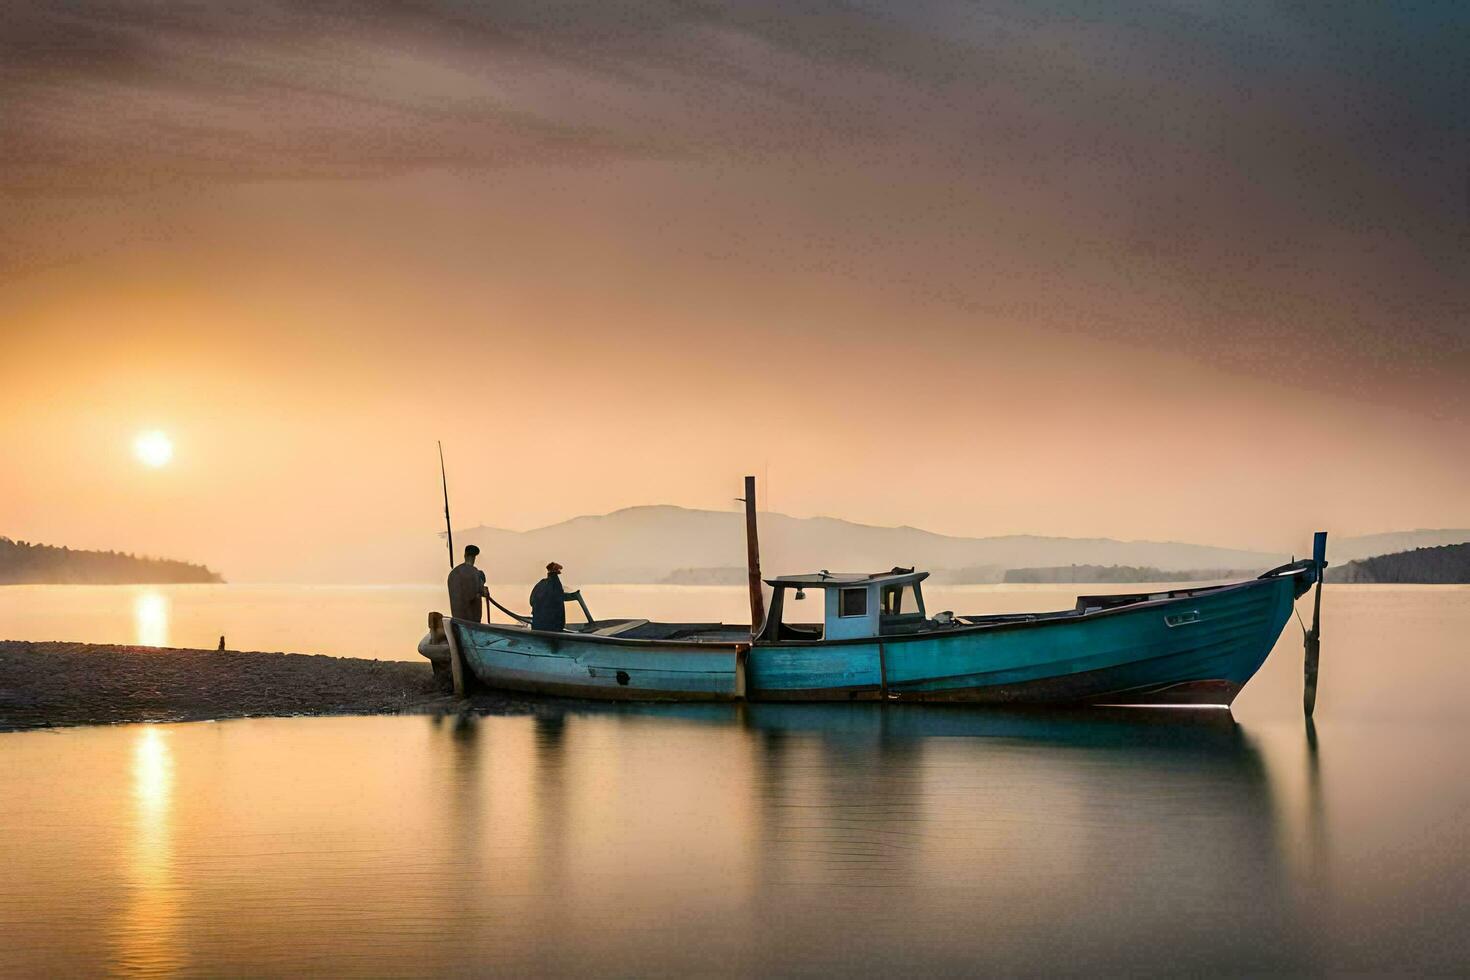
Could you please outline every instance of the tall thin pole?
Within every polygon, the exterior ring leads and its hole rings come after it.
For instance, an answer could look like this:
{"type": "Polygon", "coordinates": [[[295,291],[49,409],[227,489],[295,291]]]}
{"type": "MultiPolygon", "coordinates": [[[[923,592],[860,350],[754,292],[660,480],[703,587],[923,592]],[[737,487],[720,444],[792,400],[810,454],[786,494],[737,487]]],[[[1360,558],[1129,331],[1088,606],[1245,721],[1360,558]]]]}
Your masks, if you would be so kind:
{"type": "MultiPolygon", "coordinates": [[[[457,627],[452,618],[444,624],[449,648],[453,690],[456,697],[465,697],[470,682],[468,673],[455,631],[457,627]]],[[[443,490],[449,563],[452,572],[455,566],[446,472],[441,441],[436,441],[441,465],[441,482],[443,490]]]]}
{"type": "Polygon", "coordinates": [[[765,616],[761,577],[757,528],[757,513],[755,476],[745,476],[744,481],[744,498],[746,522],[747,556],[751,618],[751,634],[753,638],[759,634],[764,622],[765,616]]]}
{"type": "Polygon", "coordinates": [[[442,441],[437,442],[441,468],[441,479],[443,490],[447,537],[447,543],[449,555],[449,564],[452,570],[454,566],[454,551],[447,484],[447,475],[445,469],[442,447],[442,441]]]}
{"type": "Polygon", "coordinates": [[[1321,632],[1320,621],[1322,585],[1327,565],[1326,556],[1327,532],[1317,532],[1314,537],[1313,559],[1316,570],[1316,576],[1312,627],[1305,640],[1303,705],[1305,715],[1309,722],[1314,712],[1317,690],[1321,632]]]}

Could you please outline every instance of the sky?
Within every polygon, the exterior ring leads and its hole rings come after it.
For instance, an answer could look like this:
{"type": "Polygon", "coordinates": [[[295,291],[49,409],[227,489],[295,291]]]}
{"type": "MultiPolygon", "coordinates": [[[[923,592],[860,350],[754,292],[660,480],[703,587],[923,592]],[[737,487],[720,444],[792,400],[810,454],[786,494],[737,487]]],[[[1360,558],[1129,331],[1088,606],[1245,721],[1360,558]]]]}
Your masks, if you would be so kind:
{"type": "Polygon", "coordinates": [[[969,535],[1026,533],[1176,540],[1301,552],[1315,528],[1346,534],[1470,524],[1470,12],[1464,3],[1292,5],[1193,2],[805,3],[120,2],[36,0],[0,15],[0,535],[204,561],[233,580],[324,581],[377,578],[401,548],[436,548],[442,517],[435,440],[444,440],[456,524],[527,528],[646,502],[731,509],[745,472],[762,476],[765,507],[969,535]],[[150,469],[133,456],[135,435],[157,428],[174,441],[173,461],[150,469]]]}

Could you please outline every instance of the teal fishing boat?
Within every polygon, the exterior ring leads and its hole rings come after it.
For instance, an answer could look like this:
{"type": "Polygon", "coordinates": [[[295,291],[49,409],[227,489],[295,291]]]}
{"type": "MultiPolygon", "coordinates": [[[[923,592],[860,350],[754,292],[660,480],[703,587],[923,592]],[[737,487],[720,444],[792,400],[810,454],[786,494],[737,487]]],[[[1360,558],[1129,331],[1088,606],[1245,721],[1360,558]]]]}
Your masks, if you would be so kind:
{"type": "MultiPolygon", "coordinates": [[[[752,480],[747,480],[746,500],[752,624],[654,622],[640,619],[592,620],[558,632],[538,631],[522,623],[501,625],[447,619],[443,622],[457,690],[476,682],[493,688],[593,699],[700,701],[893,701],[1022,704],[1230,705],[1268,656],[1301,595],[1320,582],[1325,562],[1325,534],[1318,534],[1313,556],[1235,583],[1141,593],[1078,596],[1074,608],[1056,612],[965,616],[928,610],[921,587],[928,574],[909,567],[849,575],[825,571],[765,579],[760,578],[752,480]],[[820,624],[787,623],[788,602],[819,593],[825,614],[820,624]],[[761,582],[772,591],[768,611],[761,582]]],[[[1316,619],[1308,640],[1308,714],[1314,697],[1316,619]]]]}

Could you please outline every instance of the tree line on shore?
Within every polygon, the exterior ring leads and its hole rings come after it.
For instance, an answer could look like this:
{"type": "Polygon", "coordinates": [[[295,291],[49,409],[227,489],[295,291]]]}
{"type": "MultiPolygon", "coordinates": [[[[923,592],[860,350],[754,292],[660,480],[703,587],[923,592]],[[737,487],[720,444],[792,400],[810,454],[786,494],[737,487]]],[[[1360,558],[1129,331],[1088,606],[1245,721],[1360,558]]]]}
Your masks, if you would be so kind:
{"type": "Polygon", "coordinates": [[[1254,577],[1256,573],[1243,570],[1229,569],[1200,569],[1177,571],[1168,571],[1149,566],[1099,565],[1086,564],[1033,568],[1014,568],[1006,570],[1003,577],[1004,583],[1136,583],[1213,581],[1254,577]]]}
{"type": "Polygon", "coordinates": [[[1352,583],[1453,584],[1470,583],[1470,543],[1423,548],[1362,559],[1328,570],[1327,581],[1352,583]]]}
{"type": "MultiPolygon", "coordinates": [[[[1364,558],[1328,568],[1328,582],[1356,583],[1445,584],[1470,583],[1470,543],[1416,549],[1364,558]]],[[[1211,569],[1168,571],[1150,567],[1087,565],[1070,565],[1038,568],[1016,568],[1005,570],[1004,583],[1137,583],[1218,581],[1254,578],[1259,572],[1245,569],[1211,569]]]]}
{"type": "Polygon", "coordinates": [[[138,556],[128,553],[82,550],[18,541],[0,535],[0,584],[145,584],[216,583],[224,581],[220,575],[204,566],[181,561],[138,556]]]}

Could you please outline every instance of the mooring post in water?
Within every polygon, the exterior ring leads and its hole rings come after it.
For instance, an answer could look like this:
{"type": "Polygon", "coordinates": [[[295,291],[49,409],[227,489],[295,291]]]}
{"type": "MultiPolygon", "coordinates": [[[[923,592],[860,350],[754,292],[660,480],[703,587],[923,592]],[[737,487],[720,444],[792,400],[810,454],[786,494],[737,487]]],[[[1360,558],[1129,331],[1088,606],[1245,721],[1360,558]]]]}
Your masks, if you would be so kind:
{"type": "Polygon", "coordinates": [[[1325,557],[1327,532],[1319,531],[1314,535],[1313,558],[1316,576],[1312,627],[1305,638],[1304,677],[1304,711],[1306,718],[1310,720],[1314,712],[1316,697],[1321,634],[1320,627],[1321,593],[1327,562],[1325,557]]]}
{"type": "Polygon", "coordinates": [[[760,633],[765,617],[758,544],[755,476],[745,476],[744,481],[744,498],[746,525],[749,596],[751,615],[751,634],[753,639],[760,633]]]}

